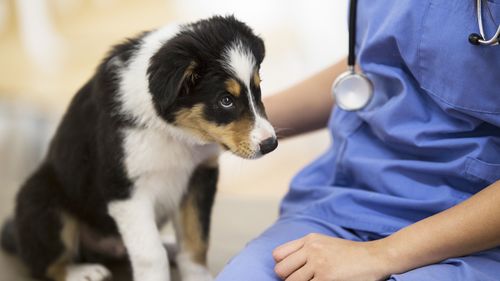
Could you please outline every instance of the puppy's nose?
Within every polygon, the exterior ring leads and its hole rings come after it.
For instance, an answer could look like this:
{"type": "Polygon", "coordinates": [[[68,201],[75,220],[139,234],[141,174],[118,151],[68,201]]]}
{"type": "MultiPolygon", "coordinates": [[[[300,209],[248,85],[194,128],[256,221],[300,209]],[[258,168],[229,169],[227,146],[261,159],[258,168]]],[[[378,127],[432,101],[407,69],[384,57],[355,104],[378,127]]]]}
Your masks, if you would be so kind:
{"type": "Polygon", "coordinates": [[[275,150],[278,145],[278,143],[277,138],[273,137],[266,139],[259,144],[260,148],[260,151],[262,155],[266,154],[275,150]]]}

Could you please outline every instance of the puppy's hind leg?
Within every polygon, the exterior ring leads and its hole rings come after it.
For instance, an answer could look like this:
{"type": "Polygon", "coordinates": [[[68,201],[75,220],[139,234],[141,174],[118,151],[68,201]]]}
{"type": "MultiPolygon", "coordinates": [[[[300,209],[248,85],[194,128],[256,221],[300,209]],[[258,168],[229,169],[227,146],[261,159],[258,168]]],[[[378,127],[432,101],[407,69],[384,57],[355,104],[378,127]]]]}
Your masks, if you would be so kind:
{"type": "Polygon", "coordinates": [[[209,166],[204,164],[196,169],[192,176],[188,191],[184,198],[179,212],[174,221],[177,239],[180,251],[177,256],[177,264],[183,281],[208,281],[213,279],[206,266],[211,212],[215,194],[218,175],[218,167],[213,163],[209,166]]]}
{"type": "Polygon", "coordinates": [[[72,262],[73,258],[77,255],[76,250],[78,246],[78,231],[79,233],[78,223],[68,215],[62,214],[62,223],[61,238],[65,246],[65,250],[58,260],[49,267],[47,271],[47,276],[56,281],[97,281],[110,280],[111,274],[109,270],[100,264],[76,264],[72,262]]]}
{"type": "Polygon", "coordinates": [[[43,165],[23,186],[18,195],[14,222],[14,232],[16,237],[18,254],[28,267],[35,278],[48,279],[56,281],[102,281],[110,277],[109,271],[100,265],[77,265],[73,263],[77,248],[78,238],[78,222],[63,211],[60,196],[60,190],[51,169],[43,165]]]}

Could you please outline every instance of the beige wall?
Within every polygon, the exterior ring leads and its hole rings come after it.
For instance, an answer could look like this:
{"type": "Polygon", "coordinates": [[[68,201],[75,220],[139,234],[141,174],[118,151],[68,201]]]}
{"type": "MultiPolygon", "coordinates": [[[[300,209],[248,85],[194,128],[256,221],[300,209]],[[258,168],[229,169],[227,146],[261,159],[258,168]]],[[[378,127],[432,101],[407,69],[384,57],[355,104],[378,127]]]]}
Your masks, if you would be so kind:
{"type": "Polygon", "coordinates": [[[15,3],[11,0],[9,9],[10,17],[4,30],[0,35],[0,97],[16,98],[34,102],[40,105],[51,108],[62,109],[75,92],[92,74],[97,64],[110,47],[124,38],[146,29],[150,29],[168,22],[172,17],[171,12],[167,7],[167,1],[154,0],[86,1],[78,1],[66,0],[75,4],[62,4],[63,0],[56,1],[52,0],[48,1],[48,13],[53,32],[48,36],[42,36],[38,42],[40,50],[40,56],[48,56],[46,62],[38,63],[36,59],[30,56],[27,39],[23,39],[22,31],[23,26],[20,13],[15,3]],[[56,41],[55,45],[49,45],[50,50],[44,50],[44,44],[43,40],[56,41]]]}

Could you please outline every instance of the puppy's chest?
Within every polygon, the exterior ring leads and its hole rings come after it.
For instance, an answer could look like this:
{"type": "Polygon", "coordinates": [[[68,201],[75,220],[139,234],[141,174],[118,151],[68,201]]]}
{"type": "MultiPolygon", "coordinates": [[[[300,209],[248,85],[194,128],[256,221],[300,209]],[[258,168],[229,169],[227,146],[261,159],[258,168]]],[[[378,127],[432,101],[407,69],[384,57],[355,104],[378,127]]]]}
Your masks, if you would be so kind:
{"type": "Polygon", "coordinates": [[[170,212],[178,206],[186,190],[191,176],[195,168],[203,162],[212,157],[218,156],[218,148],[214,145],[194,145],[184,143],[160,131],[144,129],[130,129],[125,132],[124,145],[125,156],[124,163],[129,177],[134,184],[134,192],[138,192],[149,195],[154,200],[156,209],[165,212],[170,212]]]}

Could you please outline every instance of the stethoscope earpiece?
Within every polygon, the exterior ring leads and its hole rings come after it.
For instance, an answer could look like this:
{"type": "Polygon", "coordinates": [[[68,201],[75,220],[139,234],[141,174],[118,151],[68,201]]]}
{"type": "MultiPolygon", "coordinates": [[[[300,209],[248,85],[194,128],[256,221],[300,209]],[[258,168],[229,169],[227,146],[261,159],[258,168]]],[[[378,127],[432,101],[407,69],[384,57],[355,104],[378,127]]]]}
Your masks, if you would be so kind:
{"type": "Polygon", "coordinates": [[[476,33],[471,33],[468,38],[470,44],[471,43],[473,45],[480,45],[479,39],[480,40],[484,40],[482,36],[476,33]]]}

